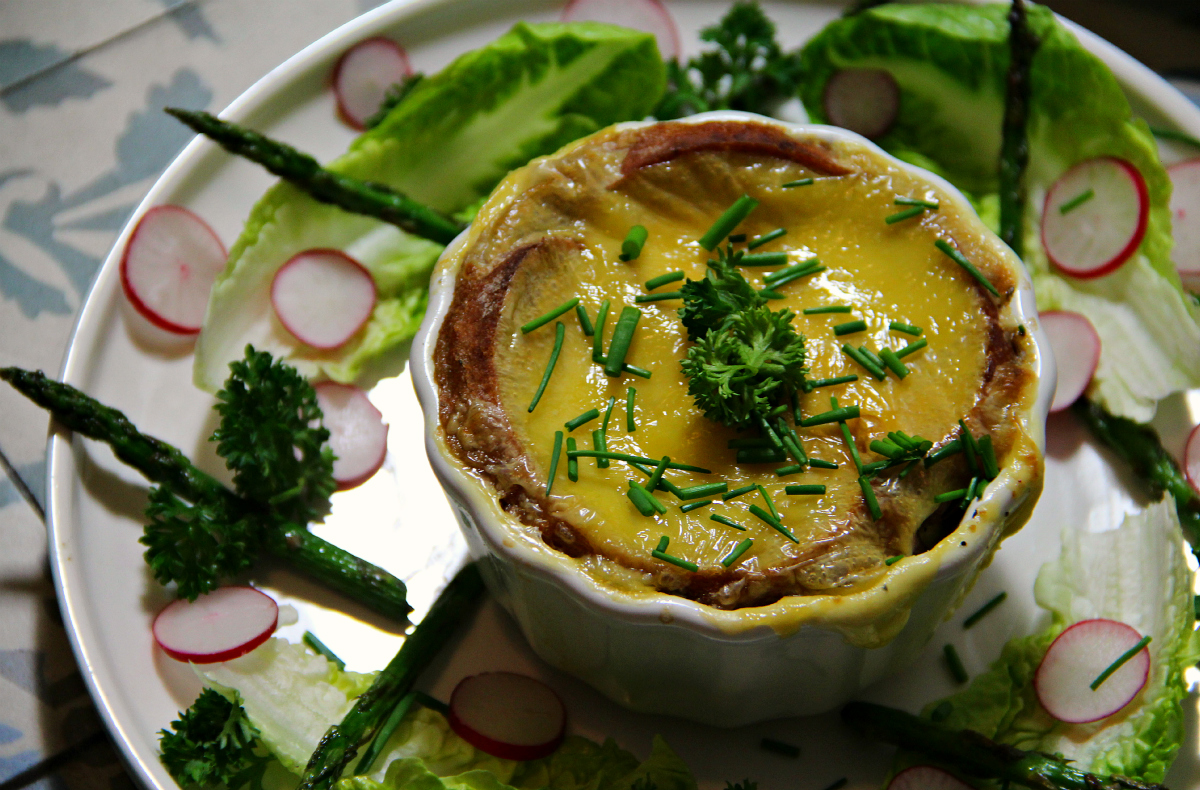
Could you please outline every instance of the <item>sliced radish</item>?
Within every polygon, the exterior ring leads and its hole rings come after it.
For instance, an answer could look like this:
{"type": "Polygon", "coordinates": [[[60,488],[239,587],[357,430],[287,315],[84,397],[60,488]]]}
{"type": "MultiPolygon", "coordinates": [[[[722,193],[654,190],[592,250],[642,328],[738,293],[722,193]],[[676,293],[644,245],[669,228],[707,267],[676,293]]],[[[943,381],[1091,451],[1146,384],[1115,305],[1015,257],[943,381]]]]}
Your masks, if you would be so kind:
{"type": "Polygon", "coordinates": [[[1050,646],[1035,673],[1034,682],[1035,691],[1043,708],[1055,718],[1068,723],[1085,723],[1100,720],[1117,712],[1132,700],[1147,682],[1150,667],[1149,649],[1142,649],[1112,674],[1094,690],[1090,686],[1110,665],[1139,642],[1142,637],[1135,629],[1123,623],[1106,619],[1092,619],[1076,623],[1061,633],[1050,646]]]}
{"type": "Polygon", "coordinates": [[[150,208],[139,221],[131,236],[120,265],[121,282],[126,296],[137,311],[159,328],[178,334],[196,334],[201,329],[212,285],[226,264],[227,252],[220,239],[206,222],[188,209],[173,204],[150,208]]]}
{"type": "Polygon", "coordinates": [[[1172,165],[1168,170],[1172,185],[1170,205],[1174,243],[1172,258],[1186,288],[1200,292],[1200,157],[1172,165]]]}
{"type": "Polygon", "coordinates": [[[1048,311],[1040,314],[1040,320],[1049,340],[1056,360],[1057,372],[1057,386],[1050,409],[1052,413],[1065,409],[1074,403],[1084,392],[1090,383],[1099,362],[1101,347],[1100,337],[1088,318],[1081,314],[1069,311],[1048,311]]]}
{"type": "Polygon", "coordinates": [[[973,788],[945,770],[934,766],[926,765],[917,765],[904,770],[897,774],[888,785],[887,790],[973,790],[973,788]]]}
{"type": "Polygon", "coordinates": [[[1196,426],[1190,433],[1184,450],[1184,465],[1187,478],[1192,487],[1200,493],[1200,426],[1196,426]]]}
{"type": "Polygon", "coordinates": [[[668,10],[659,0],[571,0],[564,9],[561,18],[563,22],[598,21],[649,32],[655,35],[661,57],[666,60],[677,59],[681,52],[680,40],[677,28],[668,10]]]}
{"type": "Polygon", "coordinates": [[[303,343],[317,349],[333,349],[347,342],[368,320],[376,304],[376,287],[370,273],[356,261],[340,251],[329,249],[313,249],[299,253],[284,264],[275,275],[271,290],[271,300],[277,316],[287,330],[303,343]]]}
{"type": "Polygon", "coordinates": [[[880,137],[890,129],[898,114],[900,97],[899,87],[893,76],[887,71],[879,69],[847,68],[836,72],[826,84],[823,95],[823,107],[829,122],[872,139],[880,137]]]}
{"type": "Polygon", "coordinates": [[[275,630],[278,619],[278,608],[274,600],[257,589],[245,586],[230,586],[220,588],[191,602],[181,599],[172,602],[155,617],[152,630],[157,644],[171,657],[180,661],[204,664],[231,660],[249,652],[267,640],[275,630]]]}
{"type": "Polygon", "coordinates": [[[536,679],[510,672],[490,672],[464,678],[456,687],[450,698],[448,720],[453,730],[467,742],[487,753],[504,759],[531,760],[549,755],[559,746],[565,734],[566,714],[562,701],[554,691],[536,679]]]}
{"type": "Polygon", "coordinates": [[[1144,178],[1134,166],[1123,160],[1110,157],[1100,157],[1076,164],[1056,181],[1047,194],[1043,211],[1041,232],[1043,245],[1052,263],[1065,274],[1080,278],[1100,277],[1115,270],[1131,257],[1140,244],[1146,231],[1149,207],[1148,193],[1144,178]]]}
{"type": "Polygon", "coordinates": [[[388,428],[383,422],[382,413],[372,405],[365,393],[357,387],[331,382],[323,382],[315,386],[318,403],[323,413],[322,423],[330,432],[329,443],[334,454],[333,477],[340,489],[352,488],[366,481],[380,468],[386,455],[388,428]]]}
{"type": "Polygon", "coordinates": [[[333,85],[339,113],[346,122],[357,129],[363,129],[366,121],[379,110],[389,87],[400,82],[412,72],[408,58],[403,48],[387,38],[374,37],[361,41],[342,55],[334,69],[333,85]]]}

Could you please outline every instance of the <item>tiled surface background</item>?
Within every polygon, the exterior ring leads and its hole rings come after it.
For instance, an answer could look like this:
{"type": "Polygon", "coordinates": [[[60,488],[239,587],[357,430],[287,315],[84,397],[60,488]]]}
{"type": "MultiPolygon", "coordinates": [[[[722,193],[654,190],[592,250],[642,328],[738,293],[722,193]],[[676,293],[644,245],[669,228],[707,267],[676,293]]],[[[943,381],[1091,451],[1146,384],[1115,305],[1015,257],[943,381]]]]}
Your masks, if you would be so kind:
{"type": "MultiPolygon", "coordinates": [[[[133,208],[191,135],[159,110],[165,104],[218,111],[274,66],[328,31],[379,4],[378,0],[0,0],[0,363],[57,372],[74,317],[92,277],[133,208]]],[[[6,387],[0,387],[0,710],[0,790],[29,786],[63,790],[132,787],[88,698],[61,625],[47,566],[43,514],[46,417],[6,387]]],[[[1050,4],[1163,72],[1180,78],[1179,85],[1200,100],[1200,52],[1200,2],[1187,0],[1059,0],[1050,4]]]]}

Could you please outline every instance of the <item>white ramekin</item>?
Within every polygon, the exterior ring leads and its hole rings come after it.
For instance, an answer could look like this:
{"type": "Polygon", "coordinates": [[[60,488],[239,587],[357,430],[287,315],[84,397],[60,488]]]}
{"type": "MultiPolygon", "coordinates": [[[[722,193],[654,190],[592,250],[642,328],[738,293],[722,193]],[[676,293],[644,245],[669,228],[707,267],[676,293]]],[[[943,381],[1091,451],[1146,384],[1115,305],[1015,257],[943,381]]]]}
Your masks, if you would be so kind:
{"type": "MultiPolygon", "coordinates": [[[[578,570],[577,561],[542,544],[521,537],[486,483],[462,466],[449,451],[441,434],[433,357],[437,336],[452,300],[456,275],[453,252],[466,239],[466,232],[446,249],[432,278],[428,311],[412,347],[411,372],[425,419],[426,445],[431,465],[453,507],[491,592],[515,619],[534,651],[551,665],[576,676],[620,704],[637,711],[673,715],[716,726],[736,726],[778,717],[822,713],[852,698],[858,691],[910,664],[938,626],[956,608],[1003,537],[1023,524],[1040,488],[1005,467],[953,533],[928,552],[892,566],[880,583],[860,595],[883,596],[899,614],[890,620],[858,624],[833,616],[806,616],[804,607],[825,596],[794,596],[764,607],[722,611],[671,594],[617,592],[578,570]]],[[[1017,293],[1000,314],[1026,326],[1037,350],[1038,389],[1035,404],[1022,416],[1039,454],[1044,447],[1044,424],[1055,386],[1055,369],[1048,342],[1038,323],[1031,281],[1017,261],[1017,293]]],[[[720,112],[694,116],[683,122],[750,119],[829,140],[874,145],[860,136],[835,127],[788,124],[748,113],[720,112]]],[[[970,205],[956,189],[943,179],[893,158],[876,148],[880,155],[970,205]]],[[[1006,255],[1016,258],[993,236],[1006,255]]]]}

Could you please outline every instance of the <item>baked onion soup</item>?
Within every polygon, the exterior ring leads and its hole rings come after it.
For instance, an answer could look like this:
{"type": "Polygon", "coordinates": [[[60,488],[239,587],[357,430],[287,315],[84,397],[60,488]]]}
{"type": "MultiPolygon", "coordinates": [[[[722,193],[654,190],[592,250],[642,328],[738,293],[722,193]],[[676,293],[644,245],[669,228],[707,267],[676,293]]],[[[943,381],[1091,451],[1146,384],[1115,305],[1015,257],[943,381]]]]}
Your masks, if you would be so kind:
{"type": "Polygon", "coordinates": [[[1042,486],[1041,427],[1035,418],[1037,349],[1015,306],[1020,264],[946,183],[892,159],[861,138],[816,127],[793,127],[750,117],[621,126],[606,129],[513,173],[499,186],[440,266],[456,271],[452,299],[432,348],[441,436],[448,454],[500,503],[514,534],[535,535],[601,586],[625,593],[669,593],[721,611],[762,607],[785,600],[850,597],[885,583],[959,529],[979,529],[980,499],[991,480],[1013,488],[988,549],[1024,524],[1042,486]],[[767,308],[792,312],[791,327],[803,338],[806,385],[793,398],[783,393],[767,414],[740,430],[708,418],[694,400],[682,363],[694,345],[680,317],[682,277],[648,292],[647,280],[679,271],[692,282],[742,252],[779,254],[732,262],[754,289],[767,289],[767,308]],[[616,325],[626,307],[640,310],[621,373],[605,374],[616,325]],[[699,241],[744,194],[758,204],[709,251],[699,241]],[[642,493],[664,455],[670,459],[648,515],[642,493]],[[640,224],[647,237],[635,259],[620,260],[624,239],[640,224]],[[526,326],[576,298],[587,322],[571,309],[533,329],[526,326]],[[638,468],[627,460],[587,455],[599,450],[647,459],[638,468]],[[712,483],[718,493],[683,499],[692,487],[712,483]],[[787,232],[759,246],[754,241],[779,229],[787,232]]]}

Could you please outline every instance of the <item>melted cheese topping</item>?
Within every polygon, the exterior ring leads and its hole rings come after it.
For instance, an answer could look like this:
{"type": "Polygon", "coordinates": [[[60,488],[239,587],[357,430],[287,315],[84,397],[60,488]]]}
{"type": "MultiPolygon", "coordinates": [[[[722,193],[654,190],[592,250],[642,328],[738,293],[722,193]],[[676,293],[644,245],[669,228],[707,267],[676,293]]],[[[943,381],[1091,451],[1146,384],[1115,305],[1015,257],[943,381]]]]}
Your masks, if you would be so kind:
{"type": "MultiPolygon", "coordinates": [[[[588,216],[562,231],[583,242],[570,263],[571,288],[543,288],[521,294],[512,315],[514,328],[577,296],[594,321],[602,300],[612,301],[605,332],[605,353],[617,317],[652,277],[681,269],[691,279],[703,278],[710,255],[696,241],[744,190],[762,203],[735,231],[755,236],[783,227],[788,234],[755,252],[787,251],[789,266],[816,257],[828,269],[779,287],[785,298],[767,304],[796,312],[793,325],[805,338],[811,380],[857,373],[857,382],[818,389],[801,397],[805,416],[829,410],[830,396],[861,409],[861,419],[851,423],[864,464],[882,458],[866,448],[895,429],[936,441],[949,436],[976,402],[987,360],[988,320],[976,284],[932,243],[977,220],[963,216],[953,204],[889,226],[884,218],[907,207],[893,204],[896,196],[939,199],[923,182],[896,168],[879,175],[817,176],[812,186],[783,189],[780,184],[814,174],[793,163],[726,154],[736,178],[717,170],[701,198],[681,203],[679,194],[694,194],[694,169],[685,157],[651,167],[588,203],[588,216]],[[888,329],[892,320],[920,326],[929,346],[905,358],[910,376],[877,381],[841,351],[842,344],[899,350],[916,338],[888,329]],[[637,261],[618,263],[621,240],[634,224],[645,225],[650,237],[637,261]],[[856,318],[866,321],[868,330],[836,338],[833,326],[856,318]],[[803,308],[849,304],[850,314],[802,315],[803,308]]],[[[626,361],[654,372],[650,381],[627,374],[611,379],[591,359],[591,338],[585,337],[573,313],[564,314],[565,342],[544,395],[532,413],[528,409],[549,357],[556,331],[553,322],[525,336],[516,330],[496,343],[502,403],[541,483],[548,478],[555,432],[561,430],[583,450],[594,450],[591,431],[600,427],[609,399],[616,401],[606,435],[609,450],[707,467],[710,475],[668,471],[668,478],[680,487],[725,480],[730,489],[761,483],[797,544],[749,513],[751,503],[767,508],[758,491],[683,513],[675,496],[657,493],[667,512],[643,517],[626,495],[629,481],[647,478],[620,460],[598,469],[595,459],[578,459],[578,482],[569,481],[565,444],[550,498],[556,515],[574,525],[596,551],[632,567],[658,567],[649,555],[663,535],[669,538],[668,553],[704,568],[714,568],[747,536],[755,543],[732,568],[757,572],[819,556],[851,541],[874,559],[912,552],[914,524],[906,534],[872,533],[870,519],[849,517],[865,508],[853,461],[836,424],[797,430],[810,457],[838,463],[836,470],[811,469],[779,479],[773,470],[792,463],[738,464],[728,441],[743,435],[705,418],[693,402],[679,364],[691,345],[677,313],[681,300],[638,305],[643,311],[626,361]],[[783,487],[791,483],[825,484],[824,496],[788,496],[783,487]],[[566,422],[594,407],[602,416],[567,434],[566,422]],[[627,430],[626,395],[635,388],[634,431],[627,430]],[[711,514],[720,514],[746,528],[743,532],[711,520],[711,514]]],[[[772,269],[741,269],[756,288],[772,269]]],[[[827,583],[831,590],[843,584],[834,562],[827,583]]]]}

